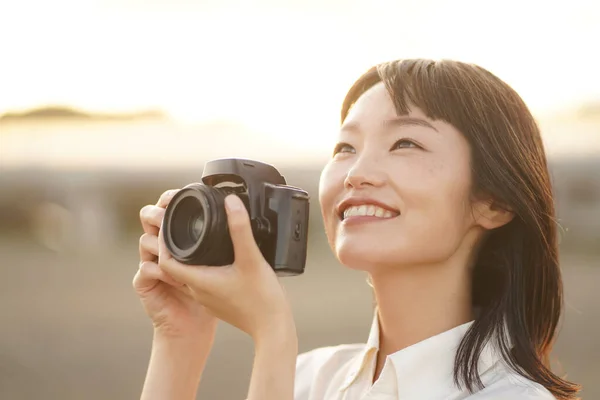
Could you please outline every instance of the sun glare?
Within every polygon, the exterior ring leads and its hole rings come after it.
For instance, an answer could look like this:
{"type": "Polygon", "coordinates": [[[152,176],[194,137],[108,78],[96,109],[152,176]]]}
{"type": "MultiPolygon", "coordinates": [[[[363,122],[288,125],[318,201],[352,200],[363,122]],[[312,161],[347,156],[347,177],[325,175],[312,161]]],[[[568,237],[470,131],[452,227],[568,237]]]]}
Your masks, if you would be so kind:
{"type": "Polygon", "coordinates": [[[410,4],[373,1],[368,3],[316,2],[291,2],[284,7],[265,0],[251,3],[235,2],[237,8],[225,6],[228,2],[195,3],[156,1],[151,6],[139,1],[76,1],[59,0],[51,3],[40,2],[38,12],[30,13],[31,1],[13,2],[0,10],[0,34],[4,56],[11,61],[2,65],[0,112],[49,104],[63,104],[90,110],[112,111],[160,108],[184,125],[212,120],[232,120],[246,125],[269,138],[307,147],[318,146],[337,128],[340,104],[348,87],[370,65],[388,59],[406,57],[455,58],[478,63],[498,74],[518,90],[538,115],[575,104],[583,98],[600,98],[600,80],[597,73],[598,62],[587,42],[588,37],[600,37],[600,28],[589,15],[598,15],[597,7],[578,1],[569,2],[569,10],[540,0],[523,4],[516,0],[507,1],[494,8],[495,19],[478,19],[463,11],[487,12],[482,2],[467,1],[460,4],[431,0],[410,4]],[[542,7],[544,17],[536,20],[536,29],[531,29],[531,15],[542,7]],[[577,72],[565,77],[574,59],[578,59],[577,72]]]}

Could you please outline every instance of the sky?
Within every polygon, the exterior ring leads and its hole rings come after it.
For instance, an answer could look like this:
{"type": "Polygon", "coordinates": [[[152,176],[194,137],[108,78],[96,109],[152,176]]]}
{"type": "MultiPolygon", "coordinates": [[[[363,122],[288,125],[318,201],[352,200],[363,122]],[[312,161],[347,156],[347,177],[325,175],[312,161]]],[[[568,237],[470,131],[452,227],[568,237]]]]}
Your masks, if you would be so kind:
{"type": "Polygon", "coordinates": [[[600,99],[600,54],[592,48],[600,39],[600,7],[595,0],[559,2],[510,0],[499,2],[464,0],[381,1],[326,0],[250,1],[214,0],[194,1],[172,0],[37,0],[0,1],[0,113],[50,104],[67,105],[94,111],[127,111],[158,107],[178,121],[195,122],[218,119],[236,120],[268,135],[299,135],[316,140],[337,126],[341,101],[351,83],[371,65],[385,60],[406,57],[449,58],[478,63],[511,84],[537,114],[550,114],[580,103],[600,99]]]}

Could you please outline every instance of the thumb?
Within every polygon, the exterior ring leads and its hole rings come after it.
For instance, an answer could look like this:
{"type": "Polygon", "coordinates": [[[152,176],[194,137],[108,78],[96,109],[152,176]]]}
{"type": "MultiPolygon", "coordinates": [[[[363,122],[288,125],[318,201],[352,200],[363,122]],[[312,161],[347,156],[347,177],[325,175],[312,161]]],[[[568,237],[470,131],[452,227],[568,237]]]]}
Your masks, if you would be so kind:
{"type": "Polygon", "coordinates": [[[227,214],[227,220],[231,238],[233,245],[234,255],[236,264],[241,265],[250,265],[255,263],[262,258],[262,254],[256,243],[252,230],[249,216],[245,206],[240,198],[235,195],[228,195],[225,199],[225,206],[227,214]]]}

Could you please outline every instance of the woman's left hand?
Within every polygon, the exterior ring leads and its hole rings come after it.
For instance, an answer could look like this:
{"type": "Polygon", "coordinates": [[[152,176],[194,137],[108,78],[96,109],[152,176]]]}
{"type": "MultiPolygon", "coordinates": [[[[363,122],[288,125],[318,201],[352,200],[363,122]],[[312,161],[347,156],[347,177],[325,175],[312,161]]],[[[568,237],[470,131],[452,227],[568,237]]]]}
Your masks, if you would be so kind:
{"type": "Polygon", "coordinates": [[[285,332],[289,333],[289,328],[295,329],[291,309],[284,290],[273,270],[263,257],[254,239],[247,210],[240,199],[234,195],[229,195],[225,200],[228,224],[234,250],[235,260],[233,264],[221,267],[184,265],[172,258],[167,249],[161,232],[159,243],[159,266],[177,281],[187,285],[191,295],[207,308],[211,314],[249,334],[255,340],[280,332],[285,328],[285,332]]]}

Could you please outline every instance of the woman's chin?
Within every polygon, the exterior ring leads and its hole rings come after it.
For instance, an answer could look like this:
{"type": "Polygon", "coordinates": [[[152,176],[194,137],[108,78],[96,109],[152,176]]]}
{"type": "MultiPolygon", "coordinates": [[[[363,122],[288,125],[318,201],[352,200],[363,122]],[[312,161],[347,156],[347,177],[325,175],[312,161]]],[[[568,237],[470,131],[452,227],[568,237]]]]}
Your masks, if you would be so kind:
{"type": "Polygon", "coordinates": [[[369,271],[377,265],[390,263],[390,257],[386,256],[386,252],[379,251],[377,246],[370,245],[367,243],[363,244],[341,243],[336,244],[336,255],[340,263],[346,267],[351,269],[365,271],[369,271]]]}

